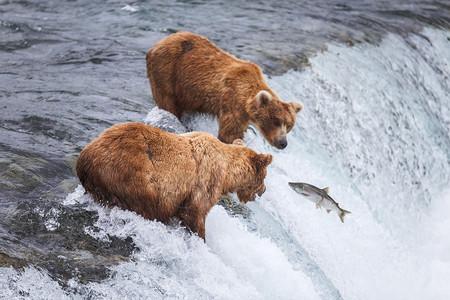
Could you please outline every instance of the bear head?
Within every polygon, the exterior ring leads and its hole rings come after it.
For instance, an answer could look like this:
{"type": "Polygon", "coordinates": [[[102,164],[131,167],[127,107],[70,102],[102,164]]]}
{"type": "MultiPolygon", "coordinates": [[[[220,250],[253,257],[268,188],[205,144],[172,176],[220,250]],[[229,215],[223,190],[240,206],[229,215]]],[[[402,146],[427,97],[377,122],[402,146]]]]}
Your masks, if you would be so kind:
{"type": "Polygon", "coordinates": [[[250,158],[251,176],[246,176],[245,180],[237,190],[237,195],[240,202],[244,204],[255,199],[256,195],[261,196],[265,192],[266,188],[264,184],[264,180],[267,172],[266,167],[271,163],[273,158],[271,154],[256,154],[250,158]]]}
{"type": "Polygon", "coordinates": [[[278,97],[265,90],[261,90],[254,98],[252,101],[253,104],[249,112],[251,123],[255,125],[267,141],[273,146],[279,149],[284,149],[287,145],[287,141],[286,137],[295,125],[297,113],[301,111],[303,107],[302,103],[297,101],[286,103],[279,100],[278,97]]]}

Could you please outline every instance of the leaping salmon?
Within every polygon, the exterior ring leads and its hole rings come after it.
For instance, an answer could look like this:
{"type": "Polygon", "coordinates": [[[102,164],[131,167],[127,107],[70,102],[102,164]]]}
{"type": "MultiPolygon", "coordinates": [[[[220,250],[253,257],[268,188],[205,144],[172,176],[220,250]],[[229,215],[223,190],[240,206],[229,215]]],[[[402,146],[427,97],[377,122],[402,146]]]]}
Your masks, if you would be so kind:
{"type": "Polygon", "coordinates": [[[296,182],[298,183],[292,182],[288,182],[289,186],[296,192],[311,201],[316,203],[316,208],[324,207],[328,213],[332,211],[336,212],[342,222],[344,222],[345,215],[351,213],[351,212],[340,208],[338,204],[328,195],[328,187],[321,189],[315,186],[306,183],[296,182]]]}

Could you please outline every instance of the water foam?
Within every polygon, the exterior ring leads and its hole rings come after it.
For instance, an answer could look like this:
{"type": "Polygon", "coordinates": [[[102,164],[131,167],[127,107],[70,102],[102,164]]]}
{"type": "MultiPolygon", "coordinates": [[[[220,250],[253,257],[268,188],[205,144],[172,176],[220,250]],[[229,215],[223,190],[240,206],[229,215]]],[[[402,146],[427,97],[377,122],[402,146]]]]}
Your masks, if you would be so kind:
{"type": "Polygon", "coordinates": [[[66,293],[57,282],[50,277],[45,270],[37,269],[33,267],[26,267],[20,272],[10,267],[11,268],[0,268],[0,299],[63,299],[70,299],[66,293]]]}
{"type": "MultiPolygon", "coordinates": [[[[104,240],[111,236],[122,238],[131,237],[139,250],[133,256],[133,260],[112,268],[114,274],[110,279],[100,283],[89,283],[84,289],[108,298],[114,298],[132,295],[139,298],[152,297],[186,298],[195,299],[201,298],[236,299],[268,299],[281,295],[285,299],[295,299],[299,293],[306,294],[311,299],[317,298],[310,279],[298,270],[294,270],[284,254],[268,239],[261,239],[257,233],[249,232],[239,220],[228,215],[222,207],[214,207],[207,218],[206,245],[200,238],[191,235],[178,226],[169,227],[155,221],[148,221],[129,211],[123,211],[115,208],[111,210],[103,208],[93,203],[89,196],[84,194],[82,187],[78,187],[75,192],[67,196],[66,204],[88,203],[87,210],[97,210],[99,217],[93,228],[86,228],[86,232],[95,238],[104,240]]],[[[72,282],[73,288],[77,287],[76,282],[72,282]]]]}

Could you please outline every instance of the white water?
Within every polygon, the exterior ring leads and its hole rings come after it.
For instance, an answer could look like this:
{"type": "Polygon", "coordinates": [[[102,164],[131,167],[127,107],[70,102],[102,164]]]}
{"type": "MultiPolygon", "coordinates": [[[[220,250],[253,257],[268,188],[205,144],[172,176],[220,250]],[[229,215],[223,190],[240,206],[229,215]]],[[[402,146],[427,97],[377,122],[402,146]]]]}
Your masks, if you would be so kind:
{"type": "MultiPolygon", "coordinates": [[[[450,55],[448,33],[433,29],[425,29],[422,36],[411,36],[406,39],[390,34],[377,46],[364,44],[351,47],[330,44],[328,50],[312,58],[310,67],[302,72],[291,71],[281,76],[268,79],[270,85],[284,101],[301,100],[306,108],[299,114],[297,126],[288,136],[289,146],[284,151],[273,150],[255,130],[249,130],[245,137],[246,144],[259,152],[275,154],[266,179],[267,192],[262,197],[247,205],[249,216],[229,215],[222,206],[215,206],[207,217],[206,243],[180,229],[145,220],[131,212],[105,209],[93,204],[80,187],[66,198],[65,205],[89,202],[88,209],[98,211],[99,219],[93,228],[84,229],[97,239],[107,239],[111,236],[130,237],[140,250],[133,255],[133,260],[114,266],[111,278],[101,282],[82,285],[74,278],[65,291],[43,271],[30,267],[21,272],[8,268],[0,268],[0,298],[15,299],[26,293],[33,299],[93,298],[174,299],[330,299],[448,299],[450,295],[450,238],[448,234],[450,202],[448,150],[449,146],[450,98],[448,83],[450,55]],[[286,184],[290,181],[303,181],[322,187],[329,186],[331,196],[350,212],[343,225],[335,214],[315,209],[315,205],[294,192],[286,184]]],[[[184,119],[187,129],[217,133],[217,121],[203,115],[184,119]]],[[[174,120],[168,125],[160,116],[165,113],[153,108],[145,122],[181,133],[184,128],[174,120]]]]}

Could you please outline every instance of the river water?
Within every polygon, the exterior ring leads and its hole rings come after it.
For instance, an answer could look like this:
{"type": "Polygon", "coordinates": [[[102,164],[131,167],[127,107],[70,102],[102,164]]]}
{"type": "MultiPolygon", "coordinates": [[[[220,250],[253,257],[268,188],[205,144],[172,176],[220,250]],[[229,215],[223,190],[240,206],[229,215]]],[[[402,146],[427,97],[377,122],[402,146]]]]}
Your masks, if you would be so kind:
{"type": "Polygon", "coordinates": [[[448,234],[450,202],[450,64],[450,9],[444,1],[51,1],[0,1],[0,299],[391,299],[448,299],[450,295],[450,238],[448,234]],[[301,100],[305,106],[288,138],[289,146],[282,151],[271,148],[257,131],[250,127],[243,140],[257,152],[274,154],[266,180],[267,191],[262,197],[244,207],[238,204],[234,195],[221,201],[207,216],[206,243],[181,228],[146,220],[131,212],[99,207],[82,189],[73,169],[78,155],[87,144],[105,129],[119,122],[140,121],[171,131],[199,130],[217,134],[217,121],[205,115],[184,116],[182,123],[155,107],[145,71],[145,54],[155,42],[180,29],[203,35],[226,51],[260,65],[271,87],[285,101],[301,100]],[[330,195],[350,212],[343,225],[333,212],[328,214],[290,189],[288,181],[302,181],[330,189],[330,195]]]}

